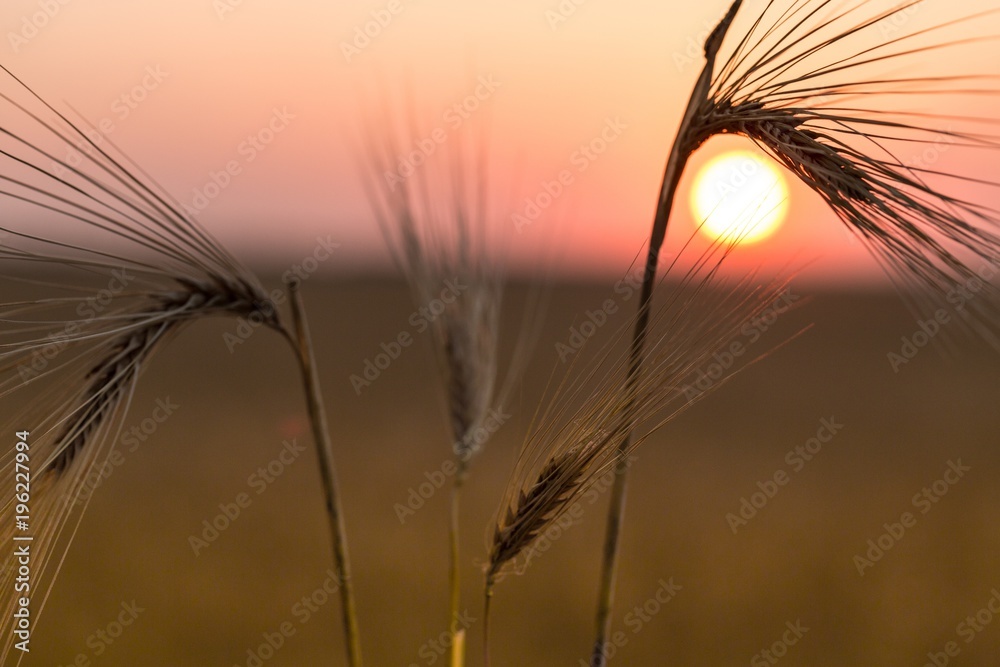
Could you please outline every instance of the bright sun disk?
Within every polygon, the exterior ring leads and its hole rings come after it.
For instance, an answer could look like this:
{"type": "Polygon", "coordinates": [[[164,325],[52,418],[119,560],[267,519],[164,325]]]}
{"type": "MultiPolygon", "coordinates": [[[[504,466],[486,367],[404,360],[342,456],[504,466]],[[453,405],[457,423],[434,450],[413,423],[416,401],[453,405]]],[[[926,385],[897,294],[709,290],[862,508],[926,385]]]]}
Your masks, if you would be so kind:
{"type": "Polygon", "coordinates": [[[764,239],[776,231],[786,216],[788,205],[788,187],[783,175],[769,157],[752,151],[742,150],[727,152],[709,161],[696,176],[691,193],[691,205],[697,223],[705,222],[700,229],[713,238],[721,238],[742,243],[751,243],[764,239]]]}

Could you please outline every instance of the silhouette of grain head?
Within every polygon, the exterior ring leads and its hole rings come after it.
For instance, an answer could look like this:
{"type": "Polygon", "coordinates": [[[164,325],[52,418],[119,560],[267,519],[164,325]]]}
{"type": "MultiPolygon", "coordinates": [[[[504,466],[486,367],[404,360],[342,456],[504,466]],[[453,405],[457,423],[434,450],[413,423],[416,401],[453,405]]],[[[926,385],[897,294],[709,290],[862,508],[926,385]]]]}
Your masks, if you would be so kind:
{"type": "MultiPolygon", "coordinates": [[[[1000,250],[1000,212],[954,190],[988,192],[980,201],[994,201],[996,181],[914,157],[933,146],[936,161],[944,148],[962,168],[995,152],[1000,144],[990,129],[995,120],[954,113],[977,100],[997,96],[995,62],[986,64],[991,71],[933,71],[950,62],[981,62],[963,51],[999,37],[977,31],[976,22],[1000,11],[993,10],[920,29],[908,27],[910,13],[923,10],[919,1],[820,2],[809,0],[771,0],[746,5],[744,21],[735,16],[742,3],[736,2],[705,45],[708,61],[678,137],[679,154],[688,155],[713,136],[727,134],[746,136],[814,191],[877,257],[904,290],[908,298],[925,299],[920,308],[940,306],[940,296],[975,277],[985,262],[995,262],[1000,250]],[[919,70],[920,74],[899,75],[903,68],[919,70]],[[916,110],[902,103],[909,100],[920,100],[916,110]]],[[[997,320],[995,301],[985,297],[973,305],[981,322],[966,322],[991,338],[988,324],[997,320]]]]}
{"type": "MultiPolygon", "coordinates": [[[[446,391],[446,402],[455,455],[467,462],[476,452],[478,446],[473,437],[496,400],[497,378],[498,331],[502,292],[500,272],[482,250],[474,251],[463,242],[451,249],[423,235],[414,227],[407,229],[406,225],[425,218],[407,215],[396,218],[399,228],[414,244],[420,243],[421,252],[407,258],[414,263],[407,267],[417,307],[426,309],[433,317],[430,325],[435,353],[446,391]]],[[[459,236],[467,234],[465,218],[459,215],[454,218],[453,233],[459,236]]]]}
{"type": "Polygon", "coordinates": [[[185,281],[187,290],[149,296],[149,308],[132,314],[133,330],[108,340],[109,351],[97,361],[87,374],[87,381],[78,400],[79,408],[69,416],[56,440],[58,449],[51,467],[57,474],[66,471],[94,432],[127,394],[145,363],[166,337],[181,325],[212,314],[225,313],[239,317],[259,315],[268,326],[282,330],[275,310],[264,305],[262,293],[250,290],[240,291],[235,284],[224,287],[185,281]]]}
{"type": "Polygon", "coordinates": [[[45,286],[56,295],[33,302],[0,304],[8,329],[4,334],[16,340],[0,347],[1,370],[7,373],[0,386],[4,394],[39,381],[72,362],[84,376],[83,382],[66,382],[67,391],[80,386],[77,403],[63,420],[55,452],[47,461],[55,472],[64,472],[91,435],[124,395],[155,348],[182,324],[213,315],[257,316],[268,327],[283,330],[277,311],[257,279],[231,256],[184,209],[102,135],[83,121],[70,121],[5,68],[0,121],[0,197],[26,208],[24,220],[3,222],[8,241],[0,247],[7,281],[36,284],[37,268],[56,276],[45,286]],[[40,352],[55,341],[58,353],[38,364],[40,352]]]}
{"type": "Polygon", "coordinates": [[[442,322],[441,332],[448,399],[448,407],[452,434],[455,444],[455,454],[464,461],[474,455],[478,445],[473,438],[492,406],[497,370],[496,366],[498,299],[492,291],[481,290],[468,297],[479,302],[466,309],[457,306],[442,322]]]}
{"type": "Polygon", "coordinates": [[[762,358],[778,344],[798,334],[792,334],[750,354],[742,354],[706,387],[695,389],[704,369],[741,337],[746,325],[779,303],[782,311],[806,301],[790,293],[786,279],[761,280],[752,274],[736,280],[721,278],[718,269],[740,239],[735,235],[713,243],[688,266],[678,256],[662,279],[667,299],[651,316],[643,362],[630,376],[629,343],[637,316],[624,322],[611,337],[610,342],[592,352],[586,344],[579,354],[593,353],[589,361],[576,360],[539,412],[523,446],[488,537],[486,575],[488,588],[509,570],[522,571],[530,563],[538,537],[575,504],[590,487],[676,416],[717,389],[736,373],[762,358]]]}
{"type": "MultiPolygon", "coordinates": [[[[257,279],[244,268],[175,201],[95,129],[56,110],[5,68],[0,67],[0,196],[14,212],[0,221],[0,279],[28,291],[42,289],[45,295],[24,301],[0,303],[0,397],[9,401],[30,389],[32,410],[17,415],[14,430],[30,430],[34,581],[33,616],[37,620],[75,531],[71,517],[82,518],[84,478],[106,459],[118,436],[138,379],[153,353],[184,325],[211,316],[253,317],[287,336],[274,305],[257,279]]],[[[15,504],[12,492],[3,497],[0,536],[13,537],[15,504]]],[[[13,449],[6,449],[0,462],[2,488],[14,488],[13,449]]],[[[0,584],[11,591],[15,569],[7,556],[0,584]]],[[[8,608],[1,625],[8,637],[13,616],[8,608]]],[[[5,642],[0,661],[5,664],[12,646],[5,642]]]]}
{"type": "Polygon", "coordinates": [[[587,472],[598,457],[613,452],[611,433],[598,435],[565,451],[557,451],[548,458],[535,477],[527,482],[527,486],[518,490],[517,495],[495,526],[490,546],[487,581],[494,580],[506,564],[516,559],[583,489],[587,472]]]}

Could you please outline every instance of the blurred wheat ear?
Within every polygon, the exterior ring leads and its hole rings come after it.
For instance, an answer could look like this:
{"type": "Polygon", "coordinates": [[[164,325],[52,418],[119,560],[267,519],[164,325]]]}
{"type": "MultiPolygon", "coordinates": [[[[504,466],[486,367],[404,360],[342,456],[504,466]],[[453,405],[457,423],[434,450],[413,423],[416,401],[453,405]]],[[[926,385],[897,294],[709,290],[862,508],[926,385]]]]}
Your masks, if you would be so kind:
{"type": "Polygon", "coordinates": [[[377,131],[369,131],[364,155],[369,199],[386,243],[394,259],[408,280],[415,306],[422,309],[432,303],[444,304],[441,312],[430,323],[431,340],[443,386],[456,470],[451,483],[449,533],[449,630],[453,647],[449,657],[452,667],[464,664],[464,630],[458,627],[461,611],[460,501],[470,464],[485,444],[486,424],[498,425],[510,391],[520,375],[539,326],[536,309],[530,304],[512,358],[501,381],[499,370],[499,333],[504,277],[496,230],[491,228],[489,182],[484,148],[466,144],[466,134],[459,133],[425,162],[402,174],[399,165],[405,151],[420,135],[412,118],[404,142],[395,140],[392,118],[382,117],[377,131]],[[449,292],[447,301],[440,298],[443,289],[449,292]]]}
{"type": "MultiPolygon", "coordinates": [[[[0,397],[10,401],[14,394],[37,385],[43,391],[29,400],[43,415],[36,423],[28,413],[17,418],[17,429],[31,431],[32,492],[29,523],[33,541],[32,619],[36,625],[91,496],[83,497],[86,477],[109,456],[120,434],[138,378],[157,349],[185,325],[212,316],[257,318],[288,341],[299,353],[323,474],[346,615],[353,622],[353,603],[349,604],[350,582],[341,525],[332,519],[340,514],[324,422],[318,385],[310,375],[311,350],[297,299],[296,336],[287,328],[260,282],[105,137],[84,123],[71,121],[3,67],[5,93],[0,93],[0,194],[11,207],[1,229],[4,243],[0,247],[1,279],[43,292],[33,300],[0,303],[0,397]]],[[[6,490],[0,523],[6,539],[15,536],[13,447],[3,451],[2,487],[6,490]]],[[[351,665],[360,665],[356,625],[347,624],[348,652],[351,665]]],[[[8,553],[0,582],[5,590],[12,590],[16,567],[8,553]]],[[[2,622],[5,636],[12,637],[13,601],[9,603],[2,622]]],[[[14,642],[4,642],[0,662],[6,663],[14,642]]]]}
{"type": "MultiPolygon", "coordinates": [[[[976,20],[998,12],[994,10],[890,38],[879,31],[879,23],[918,5],[921,1],[762,0],[746,3],[760,8],[755,16],[741,23],[736,18],[744,0],[736,0],[705,42],[705,65],[697,81],[670,152],[651,233],[627,387],[640,375],[657,262],[678,185],[690,155],[712,135],[737,134],[751,139],[811,188],[873,252],[903,289],[903,294],[918,311],[935,308],[956,287],[976,277],[984,262],[996,262],[1000,251],[997,209],[942,190],[959,184],[995,189],[996,182],[909,162],[913,149],[942,142],[971,151],[996,150],[999,140],[987,130],[996,120],[907,110],[898,103],[919,94],[938,99],[951,97],[956,109],[972,98],[997,95],[995,61],[990,72],[902,77],[879,69],[905,65],[928,68],[927,57],[997,39],[997,35],[968,35],[976,20]],[[727,55],[720,56],[724,40],[732,43],[727,55]]],[[[604,667],[628,474],[620,459],[609,511],[591,665],[604,667]]],[[[997,298],[988,285],[960,320],[997,346],[997,298]]],[[[626,451],[632,438],[626,433],[620,449],[626,451]]]]}

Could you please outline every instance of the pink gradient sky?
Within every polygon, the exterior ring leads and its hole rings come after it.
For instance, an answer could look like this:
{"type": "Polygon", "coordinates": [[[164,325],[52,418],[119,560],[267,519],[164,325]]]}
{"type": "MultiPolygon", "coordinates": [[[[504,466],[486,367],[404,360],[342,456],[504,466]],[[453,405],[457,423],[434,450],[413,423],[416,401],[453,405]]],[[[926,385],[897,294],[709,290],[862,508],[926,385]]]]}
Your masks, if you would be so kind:
{"type": "MultiPolygon", "coordinates": [[[[331,235],[343,248],[339,261],[323,270],[364,270],[387,262],[357,174],[357,129],[374,126],[369,114],[381,99],[399,100],[406,81],[413,90],[415,115],[426,129],[445,125],[444,110],[470,93],[481,74],[501,83],[486,103],[491,163],[521,190],[495,207],[499,224],[510,225],[510,214],[562,169],[573,168],[573,151],[599,134],[609,118],[628,126],[584,172],[575,172],[573,185],[513,246],[556,244],[559,266],[572,273],[622,274],[648,233],[666,154],[701,61],[683,62],[685,54],[728,5],[729,0],[688,3],[588,0],[554,30],[545,17],[559,0],[499,3],[402,1],[403,10],[348,63],[342,46],[389,1],[280,3],[261,0],[150,0],[140,3],[117,0],[6,0],[0,8],[4,38],[0,60],[55,104],[69,103],[94,124],[109,118],[114,127],[109,137],[185,204],[232,160],[239,164],[239,174],[197,217],[241,258],[262,259],[279,269],[312,252],[317,235],[331,235]],[[269,124],[276,108],[295,116],[259,153],[245,148],[245,140],[269,124]],[[14,49],[9,38],[46,4],[60,8],[35,35],[14,49]],[[149,67],[166,73],[132,110],[119,98],[143,82],[149,67]]],[[[815,196],[793,181],[788,221],[772,239],[741,252],[743,265],[815,260],[808,272],[829,279],[865,282],[879,270],[815,196]]],[[[713,140],[696,155],[685,177],[668,244],[680,242],[693,228],[686,192],[697,167],[726,148],[747,145],[740,140],[713,140]]],[[[916,11],[905,27],[921,30],[940,18],[991,9],[989,0],[952,0],[916,11]]],[[[928,67],[956,71],[996,61],[996,43],[967,52],[968,63],[928,61],[928,67]]],[[[970,173],[997,173],[995,157],[952,165],[970,173]]],[[[962,112],[996,116],[988,100],[962,112]]]]}

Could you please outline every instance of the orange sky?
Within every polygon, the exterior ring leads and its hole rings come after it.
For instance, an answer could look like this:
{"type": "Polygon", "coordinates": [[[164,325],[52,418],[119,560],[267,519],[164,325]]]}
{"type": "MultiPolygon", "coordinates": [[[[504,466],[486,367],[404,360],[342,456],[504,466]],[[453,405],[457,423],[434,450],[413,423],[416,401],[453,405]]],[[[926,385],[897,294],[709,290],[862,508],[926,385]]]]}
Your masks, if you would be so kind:
{"type": "MultiPolygon", "coordinates": [[[[574,180],[513,247],[543,245],[571,273],[621,274],[641,247],[648,232],[666,154],[700,64],[694,47],[730,0],[682,3],[629,0],[585,0],[562,22],[551,18],[559,0],[474,3],[449,0],[278,3],[261,0],[144,0],[6,0],[0,8],[4,37],[0,60],[57,105],[65,100],[92,122],[110,128],[108,136],[187,205],[205,204],[213,174],[229,183],[198,213],[199,220],[245,260],[264,258],[278,269],[312,251],[317,236],[331,234],[345,249],[336,268],[360,269],[386,259],[357,174],[357,129],[374,126],[371,116],[383,99],[403,118],[402,90],[409,85],[421,137],[440,126],[451,132],[448,108],[474,92],[482,79],[494,84],[464,127],[489,127],[489,158],[505,195],[492,207],[502,225],[561,170],[571,170],[574,180]],[[580,162],[578,150],[610,128],[614,138],[597,160],[580,162]],[[380,16],[385,24],[369,42],[353,42],[359,29],[380,16]],[[254,134],[270,139],[269,143],[246,141],[254,134]],[[235,163],[231,179],[218,175],[235,163]]],[[[784,264],[791,259],[816,260],[813,274],[851,280],[872,275],[873,263],[818,200],[796,181],[791,190],[789,219],[774,237],[743,252],[743,263],[784,264]]],[[[668,243],[680,243],[693,227],[685,190],[699,166],[727,147],[744,147],[742,140],[713,140],[695,156],[685,176],[668,243]]],[[[988,0],[951,0],[913,13],[904,28],[921,29],[944,15],[956,16],[991,8],[988,0]]],[[[968,54],[969,66],[996,61],[995,43],[968,54]]],[[[957,168],[996,173],[997,159],[991,163],[962,163],[957,168]]],[[[937,60],[927,66],[961,71],[966,63],[937,60]]],[[[987,100],[978,113],[996,115],[987,100]]],[[[763,1],[746,0],[751,10],[763,1]]]]}

